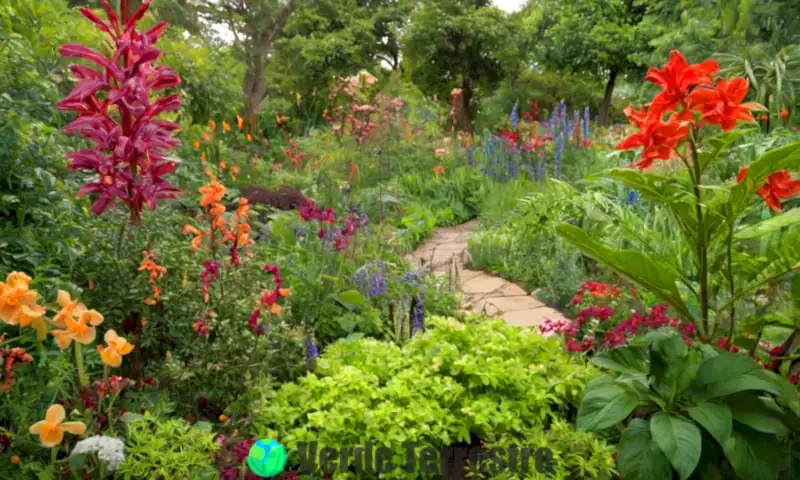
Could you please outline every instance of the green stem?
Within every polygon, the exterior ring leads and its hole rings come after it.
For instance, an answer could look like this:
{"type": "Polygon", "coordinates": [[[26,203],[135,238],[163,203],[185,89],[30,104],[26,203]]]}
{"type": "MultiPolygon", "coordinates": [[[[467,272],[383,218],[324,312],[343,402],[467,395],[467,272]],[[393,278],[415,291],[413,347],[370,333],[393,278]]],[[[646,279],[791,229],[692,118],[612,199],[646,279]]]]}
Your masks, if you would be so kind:
{"type": "MultiPolygon", "coordinates": [[[[733,230],[733,224],[730,224],[729,233],[727,240],[727,274],[731,298],[735,295],[735,286],[732,267],[732,252],[733,230]]],[[[729,312],[729,330],[727,339],[729,345],[733,340],[735,321],[735,308],[736,304],[735,301],[731,301],[729,312]]]]}
{"type": "Polygon", "coordinates": [[[106,365],[104,365],[103,378],[103,382],[107,382],[109,374],[109,367],[106,365]]]}
{"type": "Polygon", "coordinates": [[[58,445],[57,445],[51,448],[51,463],[54,464],[56,463],[57,459],[58,445]]]}
{"type": "Polygon", "coordinates": [[[702,207],[702,197],[700,188],[702,173],[699,162],[696,145],[695,136],[695,130],[691,129],[690,145],[692,157],[692,161],[693,173],[692,177],[696,201],[695,205],[698,224],[697,249],[697,253],[700,289],[700,316],[702,330],[701,333],[705,336],[710,335],[709,326],[709,301],[707,249],[706,240],[706,231],[702,207]]]}
{"type": "Polygon", "coordinates": [[[119,263],[127,225],[128,225],[128,221],[123,221],[120,226],[118,232],[117,237],[114,248],[114,253],[116,261],[119,263]]]}
{"type": "Polygon", "coordinates": [[[75,360],[78,376],[80,386],[89,386],[88,378],[86,375],[83,361],[82,350],[81,344],[76,341],[74,344],[74,350],[75,360]]]}

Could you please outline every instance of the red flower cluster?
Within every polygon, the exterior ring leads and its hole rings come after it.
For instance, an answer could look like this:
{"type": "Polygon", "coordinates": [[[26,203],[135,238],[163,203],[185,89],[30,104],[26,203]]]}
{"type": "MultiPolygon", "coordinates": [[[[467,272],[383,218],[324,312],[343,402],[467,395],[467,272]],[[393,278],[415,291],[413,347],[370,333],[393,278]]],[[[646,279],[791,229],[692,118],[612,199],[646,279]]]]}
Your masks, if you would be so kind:
{"type": "MultiPolygon", "coordinates": [[[[344,250],[349,245],[349,240],[356,232],[358,228],[365,225],[364,218],[353,213],[343,218],[340,226],[327,229],[323,226],[316,234],[322,241],[333,241],[334,247],[336,251],[344,250]]],[[[307,222],[315,220],[332,226],[338,221],[335,213],[330,207],[323,210],[317,207],[313,200],[307,199],[305,203],[299,208],[300,219],[307,222]]]]}
{"type": "Polygon", "coordinates": [[[539,114],[539,109],[538,102],[533,99],[530,103],[530,110],[523,111],[522,115],[524,120],[528,122],[533,122],[538,118],[539,114]]]}
{"type": "Polygon", "coordinates": [[[276,303],[280,297],[286,297],[290,295],[290,290],[282,288],[283,280],[280,275],[278,266],[273,264],[265,265],[263,270],[273,276],[273,281],[275,286],[273,290],[266,289],[262,293],[258,305],[251,315],[249,322],[248,327],[257,337],[264,333],[264,326],[258,322],[262,308],[276,315],[281,312],[281,306],[276,303]]]}
{"type": "Polygon", "coordinates": [[[502,130],[495,136],[506,140],[511,147],[515,146],[519,143],[520,136],[518,133],[510,131],[507,127],[502,130]]]}
{"type": "Polygon", "coordinates": [[[717,61],[709,60],[691,66],[678,51],[673,51],[668,62],[662,69],[650,68],[645,79],[662,87],[662,91],[655,96],[648,109],[635,110],[631,107],[625,108],[625,115],[639,130],[622,141],[616,148],[622,150],[643,148],[641,159],[630,166],[644,169],[650,167],[655,160],[672,158],[679,143],[685,139],[694,121],[694,111],[701,114],[698,126],[705,124],[720,125],[724,132],[734,128],[738,120],[755,122],[749,110],[764,110],[761,105],[754,103],[742,104],[748,90],[747,80],[740,78],[735,78],[729,82],[721,78],[714,87],[714,77],[719,71],[717,61]]]}
{"type": "Polygon", "coordinates": [[[289,137],[288,142],[290,149],[285,150],[285,154],[287,158],[291,161],[295,168],[299,173],[302,162],[307,154],[300,151],[298,147],[291,137],[290,139],[289,137]]]}
{"type": "Polygon", "coordinates": [[[597,305],[592,305],[578,312],[576,319],[577,325],[583,325],[588,319],[598,319],[602,321],[607,321],[614,313],[614,309],[611,307],[603,305],[595,306],[597,305]]]}
{"type": "Polygon", "coordinates": [[[86,184],[79,190],[78,195],[97,194],[91,209],[98,216],[118,200],[130,211],[132,223],[138,224],[144,204],[154,209],[158,200],[174,197],[179,190],[163,178],[176,168],[176,163],[166,160],[166,151],[180,144],[171,134],[180,127],[173,123],[155,119],[162,112],[180,108],[180,95],[176,93],[151,101],[152,92],[178,85],[181,79],[167,66],[153,67],[152,63],[163,53],[154,47],[168,24],[161,22],[145,33],[137,32],[136,26],[150,6],[150,1],[144,1],[132,15],[127,15],[128,0],[121,0],[121,19],[106,0],[101,0],[108,20],[104,21],[87,8],[81,8],[80,12],[110,37],[115,50],[109,57],[82,45],[66,43],[60,47],[61,56],[87,60],[97,66],[100,70],[83,65],[71,65],[70,69],[79,82],[66,98],[57,104],[58,109],[76,111],[79,116],[65,127],[66,134],[77,134],[93,142],[94,147],[67,154],[70,170],[85,170],[95,172],[99,178],[86,184]]]}
{"type": "MultiPolygon", "coordinates": [[[[9,348],[0,348],[0,363],[3,367],[3,370],[0,370],[0,377],[3,381],[2,388],[2,392],[8,392],[15,382],[16,375],[13,369],[23,363],[27,363],[32,361],[32,357],[22,347],[9,348]]],[[[0,341],[2,341],[2,337],[0,337],[0,341]]]]}
{"type": "Polygon", "coordinates": [[[580,285],[575,296],[572,300],[572,305],[578,305],[584,300],[584,296],[587,292],[594,299],[619,299],[621,294],[621,290],[619,286],[615,285],[606,284],[594,281],[587,281],[580,285]]]}

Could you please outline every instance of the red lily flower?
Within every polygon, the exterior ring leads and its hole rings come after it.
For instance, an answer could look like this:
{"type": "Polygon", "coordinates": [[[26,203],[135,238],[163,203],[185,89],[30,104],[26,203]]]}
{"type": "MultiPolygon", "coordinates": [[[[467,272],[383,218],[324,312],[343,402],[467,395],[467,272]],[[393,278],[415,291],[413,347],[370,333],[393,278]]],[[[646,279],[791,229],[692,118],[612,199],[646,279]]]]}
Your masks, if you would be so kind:
{"type": "Polygon", "coordinates": [[[749,103],[741,104],[748,92],[748,82],[743,78],[735,78],[728,82],[721,78],[714,89],[703,88],[694,90],[688,97],[692,109],[701,112],[703,122],[721,125],[723,131],[728,131],[734,128],[738,119],[750,122],[756,122],[749,110],[766,110],[759,103],[749,103]]]}
{"type": "MultiPolygon", "coordinates": [[[[790,198],[800,193],[800,180],[792,180],[791,175],[787,170],[781,170],[771,174],[763,186],[756,191],[763,199],[772,212],[781,212],[782,208],[780,200],[786,198],[790,198]]],[[[741,182],[745,177],[749,167],[745,166],[739,171],[736,181],[741,182]]]]}
{"type": "Polygon", "coordinates": [[[703,85],[712,85],[713,77],[719,70],[719,66],[715,60],[707,60],[699,64],[689,65],[680,52],[673,50],[670,55],[670,59],[662,69],[650,68],[645,79],[655,84],[662,86],[663,90],[656,96],[650,106],[650,111],[655,114],[671,110],[678,104],[685,104],[686,97],[692,87],[703,85]]]}
{"type": "Polygon", "coordinates": [[[639,131],[627,137],[616,146],[616,150],[628,150],[638,148],[643,148],[642,157],[639,161],[632,163],[631,167],[643,169],[649,168],[655,160],[672,158],[674,150],[680,142],[688,133],[688,126],[678,115],[674,115],[666,122],[660,119],[660,114],[652,115],[643,108],[636,110],[629,106],[623,111],[631,123],[638,127],[639,131]]]}
{"type": "Polygon", "coordinates": [[[111,38],[115,50],[109,57],[82,45],[65,44],[60,47],[62,57],[86,59],[95,66],[74,65],[70,67],[79,84],[56,106],[60,109],[77,111],[78,117],[64,128],[66,134],[77,134],[95,143],[94,147],[67,154],[70,170],[87,170],[97,173],[97,180],[86,183],[78,192],[78,197],[92,192],[97,195],[92,205],[92,212],[99,215],[118,200],[130,210],[132,223],[138,224],[144,204],[154,209],[158,200],[175,197],[179,190],[163,178],[176,168],[176,163],[166,159],[166,152],[181,143],[171,135],[179,126],[173,123],[154,119],[161,112],[180,109],[180,96],[176,93],[151,101],[153,91],[176,86],[181,82],[176,73],[167,66],[153,67],[152,63],[161,56],[161,51],[153,47],[167,26],[163,22],[142,33],[135,29],[151,4],[146,0],[131,16],[126,15],[128,0],[121,0],[122,18],[118,16],[107,0],[101,0],[108,21],[103,20],[87,8],[79,9],[82,15],[111,38]]]}

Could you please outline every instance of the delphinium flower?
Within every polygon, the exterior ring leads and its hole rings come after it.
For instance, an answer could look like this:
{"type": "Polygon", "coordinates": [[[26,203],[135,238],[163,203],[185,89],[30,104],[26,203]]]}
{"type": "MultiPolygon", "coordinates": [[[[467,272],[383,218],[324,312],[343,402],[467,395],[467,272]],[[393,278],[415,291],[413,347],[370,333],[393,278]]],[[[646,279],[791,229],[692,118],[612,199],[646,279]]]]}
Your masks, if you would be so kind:
{"type": "Polygon", "coordinates": [[[370,298],[378,296],[382,296],[386,295],[386,291],[387,287],[386,280],[384,276],[384,266],[382,260],[377,263],[375,274],[370,281],[369,292],[369,296],[370,298]]]}
{"type": "Polygon", "coordinates": [[[319,356],[319,351],[317,346],[313,338],[309,336],[306,341],[307,347],[307,356],[309,365],[313,365],[316,360],[319,356]]]}
{"type": "Polygon", "coordinates": [[[557,179],[561,179],[561,161],[563,152],[564,144],[564,133],[562,132],[557,135],[556,140],[554,152],[555,173],[557,179]]]}
{"type": "Polygon", "coordinates": [[[100,461],[104,463],[108,471],[115,471],[122,463],[125,459],[125,446],[123,441],[114,437],[96,435],[82,440],[77,443],[70,454],[70,456],[82,455],[95,453],[100,461]]]}
{"type": "Polygon", "coordinates": [[[151,101],[155,91],[176,86],[181,82],[178,76],[170,67],[152,65],[163,53],[154,47],[168,25],[163,21],[144,33],[136,30],[137,23],[143,18],[150,5],[149,1],[142,2],[137,10],[129,15],[128,0],[120,0],[120,17],[106,0],[101,0],[108,21],[103,20],[86,7],[78,10],[110,38],[113,52],[107,56],[80,44],[64,44],[59,49],[62,56],[87,60],[100,69],[84,65],[71,65],[71,72],[80,82],[56,107],[60,109],[77,111],[78,117],[64,128],[67,134],[77,134],[94,143],[94,147],[67,154],[70,169],[91,171],[97,174],[97,179],[87,183],[78,191],[78,195],[97,194],[92,206],[92,213],[99,215],[119,201],[129,210],[131,223],[138,226],[144,204],[154,209],[158,200],[176,197],[178,190],[163,177],[176,169],[176,162],[166,160],[166,152],[180,144],[171,134],[180,126],[156,118],[161,112],[179,110],[181,96],[177,92],[151,101]]]}
{"type": "Polygon", "coordinates": [[[519,120],[518,107],[519,102],[517,101],[513,104],[512,110],[509,119],[511,126],[512,130],[516,130],[518,125],[519,120]]]}
{"type": "Polygon", "coordinates": [[[631,189],[628,195],[627,202],[630,206],[636,204],[638,197],[638,192],[635,190],[631,189]]]}
{"type": "Polygon", "coordinates": [[[364,296],[369,298],[371,289],[371,286],[368,278],[366,269],[362,267],[362,268],[358,270],[354,276],[354,281],[358,284],[360,293],[364,296]]]}
{"type": "Polygon", "coordinates": [[[588,106],[584,109],[583,128],[583,136],[584,140],[588,140],[590,135],[590,110],[588,106]]]}
{"type": "Polygon", "coordinates": [[[508,175],[513,179],[517,179],[519,176],[519,168],[518,164],[514,158],[511,158],[508,163],[508,175]]]}

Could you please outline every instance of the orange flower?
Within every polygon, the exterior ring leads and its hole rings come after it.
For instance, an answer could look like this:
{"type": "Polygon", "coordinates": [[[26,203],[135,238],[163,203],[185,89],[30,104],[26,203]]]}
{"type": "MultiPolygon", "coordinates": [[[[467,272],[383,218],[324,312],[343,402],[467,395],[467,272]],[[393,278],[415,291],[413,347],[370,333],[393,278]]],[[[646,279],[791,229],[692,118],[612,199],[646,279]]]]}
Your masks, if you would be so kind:
{"type": "Polygon", "coordinates": [[[206,152],[202,152],[201,155],[201,163],[205,165],[207,161],[207,156],[206,152]]]}
{"type": "Polygon", "coordinates": [[[785,108],[780,112],[779,116],[783,119],[784,119],[788,118],[789,114],[789,111],[785,108]]]}
{"type": "Polygon", "coordinates": [[[95,284],[93,279],[89,279],[88,284],[88,288],[90,291],[94,291],[95,289],[95,284]]]}
{"type": "Polygon", "coordinates": [[[30,433],[34,435],[38,435],[43,446],[50,448],[60,444],[63,440],[64,432],[68,432],[77,435],[83,434],[86,430],[85,424],[81,422],[64,422],[66,413],[63,407],[57,403],[49,407],[46,413],[45,420],[38,422],[30,427],[30,433]]]}
{"type": "Polygon", "coordinates": [[[233,217],[238,220],[243,217],[246,216],[250,208],[249,204],[247,199],[241,196],[238,203],[238,207],[233,217]]]}
{"type": "Polygon", "coordinates": [[[239,130],[243,129],[243,118],[239,115],[237,115],[236,118],[237,126],[239,130]]]}
{"type": "Polygon", "coordinates": [[[229,418],[228,416],[224,414],[220,414],[219,416],[219,420],[220,422],[224,422],[228,420],[229,418]]]}
{"type": "Polygon", "coordinates": [[[46,327],[44,319],[45,308],[36,304],[38,296],[37,292],[29,289],[32,278],[22,272],[12,272],[7,277],[5,283],[0,281],[0,320],[9,325],[19,325],[23,327],[31,326],[37,333],[37,338],[42,339],[46,336],[46,327]]]}
{"type": "Polygon", "coordinates": [[[225,187],[219,183],[216,179],[212,179],[209,185],[200,188],[199,191],[203,196],[200,203],[202,207],[206,207],[214,203],[221,201],[225,193],[225,187]]]}
{"type": "MultiPolygon", "coordinates": [[[[147,251],[143,251],[143,259],[138,270],[139,271],[149,271],[149,277],[148,281],[151,286],[153,293],[152,297],[145,299],[144,303],[148,305],[156,305],[160,300],[161,288],[157,285],[156,280],[161,279],[167,272],[166,268],[157,264],[153,259],[154,253],[147,251]]],[[[186,232],[186,227],[191,227],[188,225],[184,227],[184,232],[186,232]]]]}
{"type": "Polygon", "coordinates": [[[672,157],[675,149],[683,138],[688,134],[688,127],[687,122],[682,121],[679,115],[672,115],[666,123],[660,118],[660,114],[651,115],[643,109],[635,110],[629,106],[623,111],[628,118],[639,130],[626,138],[616,146],[616,150],[628,150],[643,147],[642,159],[629,165],[641,169],[649,168],[656,159],[668,159],[672,157]]]}
{"type": "Polygon", "coordinates": [[[435,165],[437,166],[433,167],[433,171],[437,180],[439,177],[439,176],[445,172],[445,167],[442,165],[435,165]]]}
{"type": "Polygon", "coordinates": [[[21,461],[20,457],[18,456],[12,456],[10,460],[12,464],[19,464],[21,461]]]}
{"type": "Polygon", "coordinates": [[[223,130],[226,132],[230,132],[231,129],[230,124],[229,124],[225,121],[222,122],[223,128],[223,130]]]}
{"type": "Polygon", "coordinates": [[[202,240],[202,236],[196,236],[196,237],[192,239],[190,249],[188,249],[192,252],[195,252],[200,248],[202,240]]]}
{"type": "Polygon", "coordinates": [[[120,367],[122,362],[122,356],[129,354],[135,347],[126,340],[127,339],[120,337],[113,329],[107,331],[104,336],[104,339],[108,346],[104,347],[100,344],[97,348],[104,365],[115,368],[120,367]]]}
{"type": "Polygon", "coordinates": [[[223,170],[227,169],[227,165],[226,161],[223,160],[219,162],[219,167],[223,170]]]}
{"type": "Polygon", "coordinates": [[[247,134],[246,138],[248,142],[252,142],[252,135],[248,134],[247,134]]]}
{"type": "Polygon", "coordinates": [[[73,341],[83,344],[90,344],[95,340],[96,336],[95,326],[102,324],[104,320],[103,316],[98,312],[94,310],[86,310],[85,307],[76,300],[71,300],[67,292],[60,290],[58,296],[59,302],[63,307],[53,320],[54,325],[61,328],[52,331],[51,333],[56,339],[57,344],[62,350],[68,348],[73,341]],[[79,317],[75,319],[76,314],[79,317]]]}
{"type": "Polygon", "coordinates": [[[443,157],[447,154],[447,150],[443,148],[440,148],[435,150],[435,155],[439,157],[443,157]]]}
{"type": "Polygon", "coordinates": [[[760,116],[760,120],[764,122],[768,121],[769,120],[769,116],[767,114],[763,114],[760,116]]]}
{"type": "Polygon", "coordinates": [[[301,98],[302,98],[300,93],[298,92],[296,92],[296,103],[299,107],[301,103],[301,98]]]}
{"type": "Polygon", "coordinates": [[[281,288],[278,290],[279,296],[283,297],[287,297],[290,296],[290,289],[281,288]]]}
{"type": "Polygon", "coordinates": [[[240,167],[237,165],[235,164],[231,166],[231,172],[233,176],[238,175],[240,171],[240,167]]]}
{"type": "Polygon", "coordinates": [[[198,140],[194,140],[192,144],[195,149],[199,149],[200,147],[200,142],[198,140]]]}
{"type": "MultiPolygon", "coordinates": [[[[758,189],[756,193],[761,196],[765,203],[773,213],[782,211],[781,199],[790,198],[800,193],[800,180],[792,180],[791,175],[787,170],[781,170],[771,174],[766,181],[763,186],[758,189]]],[[[737,181],[740,182],[745,178],[749,167],[745,166],[740,171],[737,177],[737,181]]]]}
{"type": "Polygon", "coordinates": [[[751,103],[741,104],[748,92],[748,84],[745,78],[735,78],[728,82],[724,79],[720,79],[717,83],[715,89],[704,88],[696,89],[690,94],[688,98],[693,110],[701,112],[703,121],[710,124],[720,124],[724,132],[735,128],[737,120],[751,122],[755,121],[749,110],[766,110],[759,103],[751,103]]]}
{"type": "Polygon", "coordinates": [[[208,123],[208,125],[212,132],[215,132],[216,130],[216,124],[214,120],[209,120],[208,123]]]}
{"type": "Polygon", "coordinates": [[[208,134],[204,133],[202,135],[202,139],[207,142],[211,140],[211,138],[208,134]]]}

